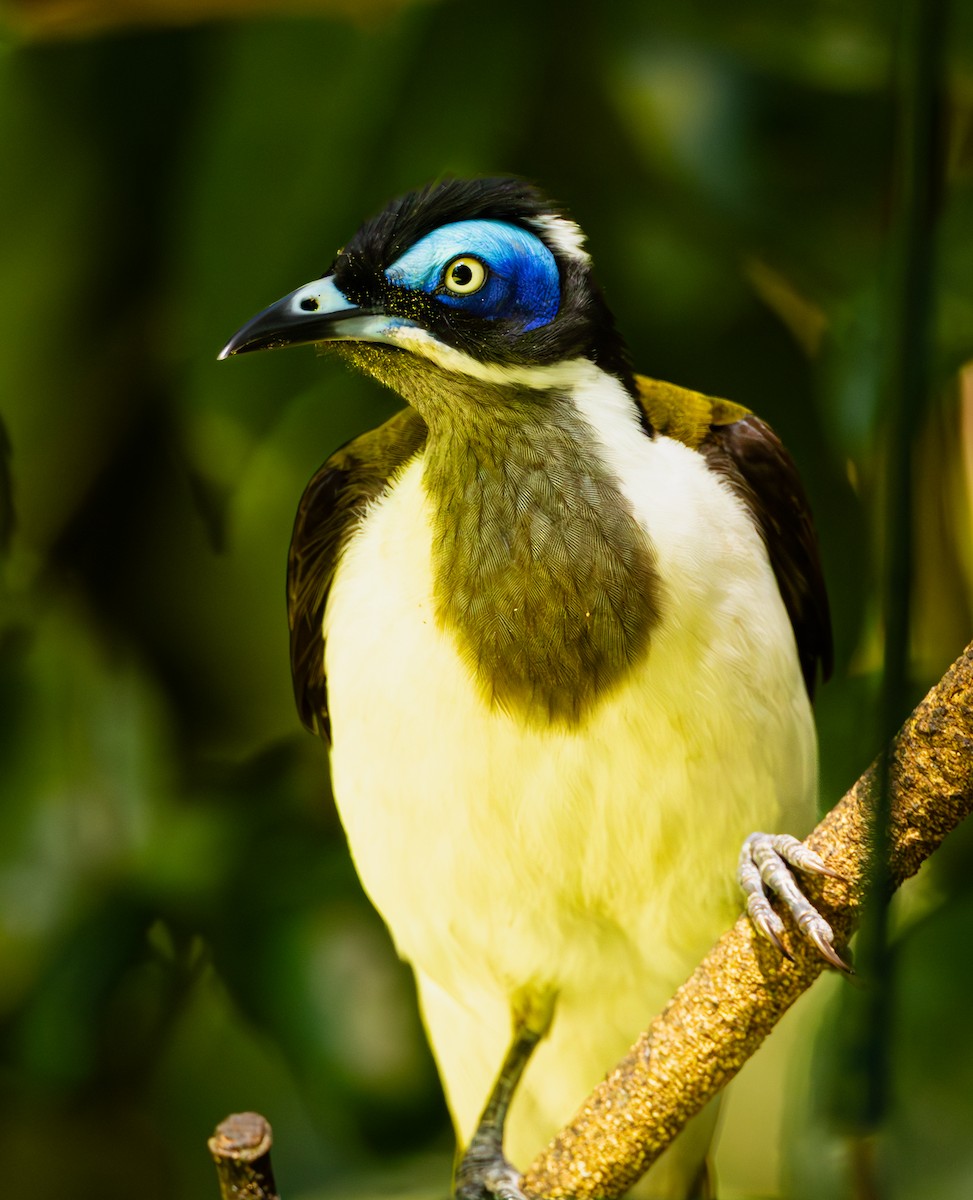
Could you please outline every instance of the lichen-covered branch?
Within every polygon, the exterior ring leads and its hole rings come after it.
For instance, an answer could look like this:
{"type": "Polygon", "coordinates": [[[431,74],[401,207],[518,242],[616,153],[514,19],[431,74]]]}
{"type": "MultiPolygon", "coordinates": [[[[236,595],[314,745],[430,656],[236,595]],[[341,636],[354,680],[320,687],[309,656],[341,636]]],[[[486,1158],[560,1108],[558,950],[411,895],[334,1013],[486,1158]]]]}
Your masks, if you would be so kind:
{"type": "Polygon", "coordinates": [[[222,1200],[279,1200],[270,1160],[272,1133],[270,1125],[261,1114],[249,1112],[231,1115],[221,1122],[207,1144],[216,1164],[222,1200]]]}
{"type": "MultiPolygon", "coordinates": [[[[572,1121],[525,1173],[524,1188],[530,1196],[590,1198],[620,1196],[652,1164],[687,1121],[733,1078],[789,1007],[823,970],[822,958],[795,937],[791,939],[794,961],[782,960],[743,917],[720,941],[572,1121]]],[[[890,836],[890,879],[895,888],[911,875],[973,808],[973,643],[913,713],[894,741],[890,770],[892,813],[890,836]]],[[[848,940],[858,923],[869,862],[869,814],[880,771],[874,764],[806,840],[843,879],[807,880],[807,892],[834,927],[839,945],[848,940]]]]}

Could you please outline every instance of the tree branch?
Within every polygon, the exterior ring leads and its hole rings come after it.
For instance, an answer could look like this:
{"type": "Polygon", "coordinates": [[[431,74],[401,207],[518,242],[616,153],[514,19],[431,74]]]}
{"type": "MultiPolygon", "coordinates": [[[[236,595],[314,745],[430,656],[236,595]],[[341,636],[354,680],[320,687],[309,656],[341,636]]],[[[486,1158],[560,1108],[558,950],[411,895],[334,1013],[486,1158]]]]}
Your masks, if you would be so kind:
{"type": "MultiPolygon", "coordinates": [[[[824,970],[822,958],[795,935],[793,961],[782,960],[742,916],[720,941],[571,1122],[527,1170],[523,1187],[529,1196],[584,1199],[619,1197],[645,1172],[687,1122],[732,1079],[794,1001],[824,970]]],[[[973,807],[973,643],[919,705],[895,739],[890,760],[891,803],[889,882],[893,890],[911,875],[973,807]]],[[[806,839],[843,880],[807,880],[807,893],[834,928],[839,945],[847,941],[859,922],[869,864],[870,817],[880,775],[875,763],[806,839]]]]}
{"type": "Polygon", "coordinates": [[[279,1200],[270,1160],[272,1133],[270,1125],[261,1114],[249,1112],[230,1115],[221,1122],[207,1143],[216,1165],[222,1200],[279,1200]]]}
{"type": "MultiPolygon", "coordinates": [[[[528,1195],[583,1200],[621,1196],[644,1173],[687,1122],[734,1077],[794,1001],[824,970],[823,960],[798,937],[792,939],[794,959],[782,961],[774,949],[755,934],[747,917],[739,918],[571,1122],[527,1170],[523,1186],[528,1195]]],[[[890,768],[892,795],[890,883],[893,890],[909,877],[973,809],[973,642],[911,715],[893,743],[890,768]]],[[[879,778],[879,765],[874,763],[806,840],[843,879],[806,880],[806,891],[834,928],[839,946],[846,942],[858,925],[869,864],[870,813],[879,778]]],[[[256,1113],[227,1117],[208,1144],[217,1166],[223,1200],[278,1200],[269,1160],[270,1126],[256,1113]]]]}

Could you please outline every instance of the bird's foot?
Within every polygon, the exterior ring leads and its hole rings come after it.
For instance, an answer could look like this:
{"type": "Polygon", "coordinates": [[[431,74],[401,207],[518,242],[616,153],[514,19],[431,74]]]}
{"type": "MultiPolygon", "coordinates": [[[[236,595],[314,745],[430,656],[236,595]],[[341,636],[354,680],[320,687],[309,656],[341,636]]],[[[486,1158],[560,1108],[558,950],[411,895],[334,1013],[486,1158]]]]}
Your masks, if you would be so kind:
{"type": "Polygon", "coordinates": [[[495,1131],[481,1128],[477,1131],[465,1152],[456,1173],[455,1194],[456,1200],[528,1200],[521,1187],[522,1176],[504,1157],[499,1136],[495,1131]]]}
{"type": "Polygon", "coordinates": [[[756,930],[786,956],[790,957],[783,943],[784,923],[768,901],[767,890],[775,893],[784,902],[805,938],[812,943],[826,960],[838,969],[851,973],[852,969],[834,950],[834,934],[830,925],[807,899],[796,882],[790,868],[802,872],[837,878],[842,877],[827,866],[818,854],[790,835],[755,833],[747,838],[741,850],[737,878],[746,898],[747,913],[756,930]]]}

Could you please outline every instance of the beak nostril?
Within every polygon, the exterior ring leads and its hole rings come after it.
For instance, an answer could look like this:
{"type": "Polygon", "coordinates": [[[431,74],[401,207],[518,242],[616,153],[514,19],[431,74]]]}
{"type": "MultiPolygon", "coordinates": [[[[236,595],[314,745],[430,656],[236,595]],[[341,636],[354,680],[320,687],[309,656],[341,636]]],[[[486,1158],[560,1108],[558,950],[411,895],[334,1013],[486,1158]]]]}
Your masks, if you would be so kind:
{"type": "Polygon", "coordinates": [[[314,312],[318,310],[319,306],[318,300],[312,297],[307,297],[300,302],[299,306],[301,310],[309,312],[314,312]]]}

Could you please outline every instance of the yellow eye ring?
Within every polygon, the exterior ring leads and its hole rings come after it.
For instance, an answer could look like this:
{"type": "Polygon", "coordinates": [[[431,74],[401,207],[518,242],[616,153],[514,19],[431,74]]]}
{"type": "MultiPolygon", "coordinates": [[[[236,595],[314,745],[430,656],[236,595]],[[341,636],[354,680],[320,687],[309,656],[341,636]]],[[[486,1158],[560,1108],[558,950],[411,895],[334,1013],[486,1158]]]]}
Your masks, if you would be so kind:
{"type": "Polygon", "coordinates": [[[450,261],[444,269],[441,285],[448,291],[457,295],[469,295],[479,290],[487,279],[487,269],[480,260],[471,256],[460,256],[450,261]]]}

